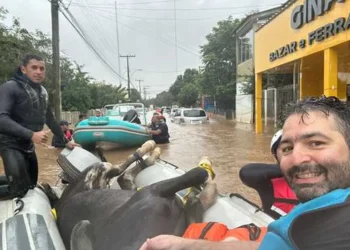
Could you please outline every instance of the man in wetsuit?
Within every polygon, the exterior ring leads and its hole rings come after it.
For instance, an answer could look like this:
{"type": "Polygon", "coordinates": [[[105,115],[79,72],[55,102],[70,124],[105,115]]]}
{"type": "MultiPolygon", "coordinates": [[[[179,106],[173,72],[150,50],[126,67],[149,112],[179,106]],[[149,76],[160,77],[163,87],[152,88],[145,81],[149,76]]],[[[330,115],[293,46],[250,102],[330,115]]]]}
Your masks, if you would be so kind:
{"type": "Polygon", "coordinates": [[[165,121],[164,122],[164,117],[159,115],[154,115],[152,118],[151,130],[147,130],[149,134],[153,135],[152,136],[152,139],[158,144],[170,143],[169,142],[169,137],[168,127],[165,121]]]}
{"type": "Polygon", "coordinates": [[[46,68],[45,63],[41,57],[36,55],[27,55],[23,60],[22,64],[17,70],[13,78],[0,86],[0,155],[2,158],[6,176],[0,176],[0,199],[8,199],[16,197],[23,197],[29,189],[33,189],[36,186],[38,177],[38,164],[34,144],[46,143],[48,138],[48,131],[43,130],[45,122],[55,135],[60,137],[67,143],[66,146],[72,148],[78,144],[68,141],[65,137],[60,127],[56,121],[48,104],[48,94],[45,88],[40,84],[44,81],[46,68]]]}

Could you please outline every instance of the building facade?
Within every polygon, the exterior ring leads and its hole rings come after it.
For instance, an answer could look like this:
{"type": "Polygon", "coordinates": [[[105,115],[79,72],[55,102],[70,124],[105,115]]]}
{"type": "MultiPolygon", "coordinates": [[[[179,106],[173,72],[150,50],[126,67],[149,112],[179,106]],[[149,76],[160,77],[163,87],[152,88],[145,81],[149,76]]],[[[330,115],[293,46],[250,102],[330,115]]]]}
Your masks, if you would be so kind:
{"type": "Polygon", "coordinates": [[[235,30],[236,36],[236,60],[237,64],[236,67],[237,71],[236,94],[236,119],[238,122],[249,123],[253,123],[254,107],[254,102],[252,93],[246,92],[254,82],[255,73],[254,72],[254,42],[255,30],[257,29],[271,18],[275,14],[280,10],[280,6],[276,8],[270,9],[256,13],[247,16],[235,30]]]}
{"type": "Polygon", "coordinates": [[[264,75],[289,73],[293,75],[293,86],[296,86],[295,94],[299,99],[308,96],[319,96],[323,94],[327,96],[335,96],[344,100],[348,100],[347,88],[350,83],[350,0],[289,0],[284,4],[282,9],[266,23],[259,28],[255,34],[254,52],[255,74],[255,109],[256,121],[255,128],[257,133],[263,132],[262,111],[262,83],[264,75]]]}

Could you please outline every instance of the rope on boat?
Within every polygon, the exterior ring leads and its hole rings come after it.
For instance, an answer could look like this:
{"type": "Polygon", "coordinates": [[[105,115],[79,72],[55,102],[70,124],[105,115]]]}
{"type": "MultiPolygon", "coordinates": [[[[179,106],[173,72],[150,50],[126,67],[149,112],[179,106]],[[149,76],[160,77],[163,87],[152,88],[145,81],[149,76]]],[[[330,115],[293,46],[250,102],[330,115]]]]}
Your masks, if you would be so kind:
{"type": "Polygon", "coordinates": [[[23,200],[19,199],[21,198],[17,198],[15,199],[16,207],[14,211],[14,215],[16,215],[24,208],[24,204],[23,200]]]}

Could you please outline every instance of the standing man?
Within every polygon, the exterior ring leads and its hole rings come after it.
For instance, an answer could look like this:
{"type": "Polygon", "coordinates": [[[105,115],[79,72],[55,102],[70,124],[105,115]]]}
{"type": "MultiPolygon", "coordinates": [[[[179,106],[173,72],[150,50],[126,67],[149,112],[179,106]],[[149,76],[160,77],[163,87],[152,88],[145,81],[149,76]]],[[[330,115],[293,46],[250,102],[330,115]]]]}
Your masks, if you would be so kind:
{"type": "Polygon", "coordinates": [[[52,112],[48,105],[48,94],[45,88],[40,84],[44,81],[46,69],[44,60],[40,56],[34,55],[27,55],[23,60],[21,65],[17,70],[13,78],[0,86],[0,155],[3,159],[6,181],[3,177],[0,186],[0,199],[8,199],[16,197],[23,197],[29,189],[33,189],[36,186],[38,177],[38,164],[34,144],[35,143],[39,144],[47,142],[49,131],[44,131],[43,128],[45,123],[56,136],[60,137],[66,142],[66,146],[73,149],[77,144],[68,141],[65,137],[60,127],[55,120],[52,112]]]}

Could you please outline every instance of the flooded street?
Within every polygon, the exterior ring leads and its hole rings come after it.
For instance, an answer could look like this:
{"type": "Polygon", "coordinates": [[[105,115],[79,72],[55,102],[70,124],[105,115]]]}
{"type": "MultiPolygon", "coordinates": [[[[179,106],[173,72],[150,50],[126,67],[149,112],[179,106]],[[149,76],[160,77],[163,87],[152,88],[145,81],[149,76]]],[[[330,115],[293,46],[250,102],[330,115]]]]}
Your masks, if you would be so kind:
{"type": "MultiPolygon", "coordinates": [[[[216,172],[216,179],[220,192],[239,193],[245,196],[255,202],[261,204],[255,191],[243,185],[240,180],[238,174],[241,167],[248,163],[255,162],[275,162],[269,151],[270,140],[274,131],[272,127],[269,132],[262,135],[255,135],[253,126],[248,124],[237,124],[233,121],[227,121],[222,118],[218,117],[214,119],[211,119],[209,124],[197,125],[179,125],[170,122],[170,118],[166,120],[169,127],[170,139],[171,143],[166,145],[160,145],[162,150],[161,159],[169,162],[179,167],[187,170],[196,166],[199,159],[203,156],[208,156],[212,159],[214,171],[216,172]]],[[[55,185],[57,179],[57,174],[61,171],[56,161],[61,149],[52,149],[37,145],[37,152],[39,163],[39,181],[45,181],[55,185]]],[[[121,163],[130,154],[134,152],[136,148],[130,149],[108,149],[104,151],[105,156],[109,162],[116,164],[121,163]]],[[[0,172],[3,172],[2,163],[0,159],[0,172]]]]}

